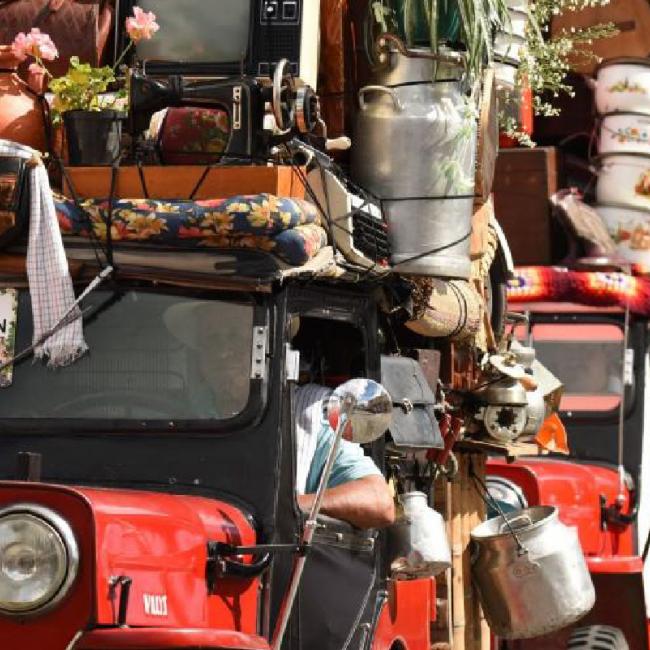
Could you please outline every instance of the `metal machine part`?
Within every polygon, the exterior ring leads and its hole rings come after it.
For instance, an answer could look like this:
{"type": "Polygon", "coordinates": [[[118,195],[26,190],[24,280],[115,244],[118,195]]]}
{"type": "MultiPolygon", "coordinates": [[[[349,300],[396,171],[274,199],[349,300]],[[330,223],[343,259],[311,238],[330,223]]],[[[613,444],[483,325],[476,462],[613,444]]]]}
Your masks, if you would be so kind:
{"type": "Polygon", "coordinates": [[[483,405],[479,408],[476,418],[482,422],[488,434],[500,442],[508,443],[515,439],[524,432],[527,421],[527,411],[528,403],[526,391],[518,380],[506,377],[489,385],[479,392],[479,399],[483,405]]]}

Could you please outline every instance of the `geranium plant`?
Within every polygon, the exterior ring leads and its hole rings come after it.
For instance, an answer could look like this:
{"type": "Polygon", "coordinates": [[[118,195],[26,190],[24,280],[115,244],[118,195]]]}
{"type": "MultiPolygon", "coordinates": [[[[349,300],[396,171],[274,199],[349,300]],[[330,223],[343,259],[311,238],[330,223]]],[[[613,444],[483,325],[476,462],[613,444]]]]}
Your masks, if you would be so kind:
{"type": "Polygon", "coordinates": [[[66,74],[54,79],[47,69],[45,62],[58,57],[58,52],[50,37],[36,28],[27,34],[21,32],[15,37],[12,47],[14,53],[21,61],[30,57],[35,60],[30,66],[30,72],[43,74],[50,79],[49,90],[54,94],[52,105],[54,119],[58,121],[64,112],[74,110],[97,111],[102,109],[115,107],[117,102],[124,97],[123,91],[110,99],[103,99],[102,94],[106,92],[110,84],[116,81],[116,72],[128,51],[139,41],[151,39],[159,27],[154,13],[146,12],[137,6],[133,8],[133,16],[126,18],[125,27],[130,40],[113,66],[95,67],[81,61],[75,56],[71,57],[69,68],[66,74]]]}

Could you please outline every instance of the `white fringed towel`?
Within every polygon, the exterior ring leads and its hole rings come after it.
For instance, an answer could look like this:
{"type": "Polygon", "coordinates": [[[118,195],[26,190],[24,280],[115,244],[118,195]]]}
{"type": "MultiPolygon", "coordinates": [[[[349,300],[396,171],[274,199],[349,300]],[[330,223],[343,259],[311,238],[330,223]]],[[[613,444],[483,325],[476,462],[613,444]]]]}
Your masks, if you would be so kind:
{"type": "MultiPolygon", "coordinates": [[[[15,156],[29,161],[30,212],[30,223],[27,256],[27,273],[31,298],[34,329],[32,340],[36,343],[72,309],[75,301],[74,291],[58,223],[48,176],[38,152],[28,147],[11,141],[0,139],[0,156],[15,156]]],[[[74,318],[75,310],[70,313],[69,323],[61,328],[35,348],[35,357],[47,358],[49,367],[59,367],[69,365],[86,352],[87,348],[83,335],[81,318],[74,318]]]]}

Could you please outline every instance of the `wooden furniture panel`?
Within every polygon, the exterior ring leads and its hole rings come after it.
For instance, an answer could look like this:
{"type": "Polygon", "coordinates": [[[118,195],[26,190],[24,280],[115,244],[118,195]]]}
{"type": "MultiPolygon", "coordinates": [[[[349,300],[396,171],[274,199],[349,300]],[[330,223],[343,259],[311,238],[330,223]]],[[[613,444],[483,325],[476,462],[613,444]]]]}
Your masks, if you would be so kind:
{"type": "MultiPolygon", "coordinates": [[[[238,195],[268,193],[283,197],[304,198],[304,187],[296,171],[288,166],[222,166],[211,168],[193,197],[198,200],[221,198],[238,195]]],[[[153,199],[188,199],[207,168],[200,166],[177,165],[173,166],[142,166],[142,173],[145,180],[146,192],[136,166],[119,167],[115,193],[116,198],[142,198],[146,196],[153,199]]],[[[111,167],[68,167],[67,172],[75,191],[80,198],[104,198],[110,194],[111,167]]],[[[63,188],[66,195],[72,196],[66,181],[63,188]]]]}
{"type": "Polygon", "coordinates": [[[543,265],[552,263],[551,208],[549,198],[562,186],[559,177],[559,153],[555,147],[538,147],[531,149],[501,149],[498,156],[493,192],[496,217],[503,229],[512,252],[515,264],[520,265],[543,265]]]}
{"type": "MultiPolygon", "coordinates": [[[[603,23],[612,22],[619,30],[619,34],[611,38],[597,40],[588,46],[590,50],[600,58],[609,58],[625,56],[647,57],[650,52],[650,5],[647,0],[613,0],[607,5],[588,8],[578,12],[567,12],[562,15],[555,17],[552,23],[552,36],[558,36],[562,30],[569,30],[573,27],[588,27],[603,23]]],[[[572,69],[578,72],[591,74],[598,61],[586,61],[581,57],[576,59],[572,69]]]]}

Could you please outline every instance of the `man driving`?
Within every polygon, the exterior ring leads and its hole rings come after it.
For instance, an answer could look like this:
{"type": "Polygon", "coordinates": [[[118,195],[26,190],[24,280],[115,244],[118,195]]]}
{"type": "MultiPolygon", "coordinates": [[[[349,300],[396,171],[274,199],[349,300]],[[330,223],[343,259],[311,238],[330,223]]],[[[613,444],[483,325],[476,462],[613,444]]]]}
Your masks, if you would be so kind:
{"type": "MultiPolygon", "coordinates": [[[[342,439],[340,443],[322,503],[321,513],[346,521],[359,528],[376,528],[388,526],[395,520],[394,503],[384,477],[371,458],[365,455],[360,445],[342,439]]],[[[296,485],[298,503],[302,510],[308,511],[313,502],[334,436],[334,432],[323,415],[322,403],[333,392],[329,388],[311,383],[297,387],[295,399],[297,460],[296,485]]]]}

